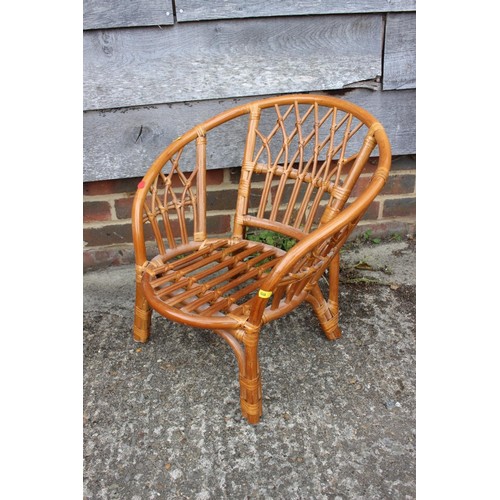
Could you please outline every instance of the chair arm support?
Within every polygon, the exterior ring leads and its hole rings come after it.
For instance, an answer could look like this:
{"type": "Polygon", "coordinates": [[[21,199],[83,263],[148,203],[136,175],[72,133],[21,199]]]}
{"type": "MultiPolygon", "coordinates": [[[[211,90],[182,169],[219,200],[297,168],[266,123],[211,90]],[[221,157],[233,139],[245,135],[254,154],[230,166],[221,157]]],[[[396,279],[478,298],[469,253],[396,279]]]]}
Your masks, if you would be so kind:
{"type": "Polygon", "coordinates": [[[261,291],[255,301],[249,320],[250,324],[259,325],[268,300],[281,281],[290,271],[297,262],[309,252],[341,230],[350,223],[363,214],[385,183],[386,175],[376,172],[369,186],[363,194],[350,205],[338,214],[334,219],[314,230],[300,241],[292,248],[287,253],[272,270],[262,285],[261,291]]]}
{"type": "Polygon", "coordinates": [[[344,227],[363,214],[382,187],[386,180],[376,176],[365,193],[348,207],[342,211],[332,220],[316,229],[300,241],[292,248],[286,254],[274,268],[263,284],[263,288],[268,291],[273,291],[284,276],[288,273],[295,263],[309,252],[329,238],[340,231],[344,227]]]}

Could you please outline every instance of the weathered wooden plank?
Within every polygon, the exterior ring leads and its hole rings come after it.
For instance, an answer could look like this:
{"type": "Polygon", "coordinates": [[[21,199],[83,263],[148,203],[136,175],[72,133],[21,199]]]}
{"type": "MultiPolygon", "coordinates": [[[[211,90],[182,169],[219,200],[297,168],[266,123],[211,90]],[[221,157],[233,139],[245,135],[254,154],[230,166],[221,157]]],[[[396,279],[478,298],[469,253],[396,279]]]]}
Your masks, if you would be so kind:
{"type": "Polygon", "coordinates": [[[384,90],[388,90],[416,88],[416,13],[394,13],[387,15],[385,44],[384,51],[384,63],[383,86],[384,90]]]}
{"type": "Polygon", "coordinates": [[[324,14],[365,13],[405,11],[416,11],[416,0],[325,0],[321,1],[315,0],[254,0],[245,2],[240,0],[212,0],[208,2],[204,0],[176,0],[176,13],[178,22],[217,19],[226,19],[277,16],[324,14]]]}
{"type": "MultiPolygon", "coordinates": [[[[165,104],[154,106],[85,112],[83,121],[84,143],[84,161],[83,173],[84,181],[89,181],[142,176],[151,163],[170,142],[196,124],[231,107],[255,99],[246,97],[242,98],[185,103],[165,104]]],[[[339,96],[364,107],[377,117],[384,125],[391,141],[393,154],[415,154],[415,90],[381,92],[364,89],[342,91],[339,96]]],[[[228,126],[209,138],[207,160],[208,168],[232,167],[241,165],[245,128],[247,123],[246,117],[237,122],[234,130],[228,126]]]]}
{"type": "Polygon", "coordinates": [[[382,50],[383,28],[382,15],[335,15],[215,21],[177,24],[166,27],[84,31],[84,109],[88,110],[172,102],[190,101],[314,90],[338,89],[349,83],[373,78],[382,73],[382,50]]]}
{"type": "Polygon", "coordinates": [[[119,0],[83,0],[83,30],[94,29],[158,25],[170,25],[174,23],[174,13],[172,0],[129,0],[126,2],[119,0]]]}

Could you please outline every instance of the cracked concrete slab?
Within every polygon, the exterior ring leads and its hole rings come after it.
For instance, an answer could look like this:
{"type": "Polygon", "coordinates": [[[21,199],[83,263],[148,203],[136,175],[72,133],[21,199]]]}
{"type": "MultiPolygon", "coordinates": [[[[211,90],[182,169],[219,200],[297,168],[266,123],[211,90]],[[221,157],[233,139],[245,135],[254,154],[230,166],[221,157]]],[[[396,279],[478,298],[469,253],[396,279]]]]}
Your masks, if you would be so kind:
{"type": "Polygon", "coordinates": [[[151,339],[146,345],[133,342],[134,267],[124,266],[84,274],[84,396],[83,405],[84,469],[84,497],[88,499],[304,499],[412,499],[416,498],[415,443],[415,241],[405,241],[353,246],[342,253],[340,308],[341,339],[333,342],[326,340],[308,303],[263,329],[259,346],[263,383],[263,418],[257,426],[249,425],[240,415],[236,360],[230,348],[216,334],[172,323],[153,314],[151,339]]]}

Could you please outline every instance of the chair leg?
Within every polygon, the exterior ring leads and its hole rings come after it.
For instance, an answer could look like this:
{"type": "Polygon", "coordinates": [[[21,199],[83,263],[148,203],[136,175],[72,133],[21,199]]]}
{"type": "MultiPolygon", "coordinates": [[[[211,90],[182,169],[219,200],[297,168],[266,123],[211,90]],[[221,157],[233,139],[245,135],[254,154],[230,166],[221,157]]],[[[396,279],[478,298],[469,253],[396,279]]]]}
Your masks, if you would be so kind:
{"type": "Polygon", "coordinates": [[[141,283],[136,283],[136,295],[134,321],[133,336],[135,341],[144,343],[148,341],[150,333],[151,316],[152,310],[147,301],[142,290],[141,283]]]}
{"type": "Polygon", "coordinates": [[[308,301],[313,307],[315,313],[326,336],[330,340],[341,338],[341,332],[338,323],[338,313],[334,315],[334,310],[331,303],[326,301],[318,285],[317,284],[312,287],[309,293],[308,301]]]}
{"type": "Polygon", "coordinates": [[[330,313],[335,320],[335,334],[334,338],[339,338],[341,335],[341,331],[338,326],[339,306],[339,282],[340,260],[340,255],[338,252],[330,264],[329,271],[329,298],[328,302],[330,313]]]}
{"type": "Polygon", "coordinates": [[[254,330],[252,327],[252,332],[248,334],[244,341],[245,349],[245,354],[244,373],[240,373],[240,396],[242,413],[249,423],[254,424],[258,423],[262,414],[262,388],[258,357],[258,345],[259,329],[254,330]]]}
{"type": "Polygon", "coordinates": [[[338,325],[338,321],[339,309],[338,304],[339,282],[339,257],[338,255],[331,261],[329,272],[329,297],[327,302],[320,289],[318,283],[311,287],[308,300],[312,305],[318,319],[327,338],[331,340],[337,339],[341,337],[341,331],[338,325]]]}

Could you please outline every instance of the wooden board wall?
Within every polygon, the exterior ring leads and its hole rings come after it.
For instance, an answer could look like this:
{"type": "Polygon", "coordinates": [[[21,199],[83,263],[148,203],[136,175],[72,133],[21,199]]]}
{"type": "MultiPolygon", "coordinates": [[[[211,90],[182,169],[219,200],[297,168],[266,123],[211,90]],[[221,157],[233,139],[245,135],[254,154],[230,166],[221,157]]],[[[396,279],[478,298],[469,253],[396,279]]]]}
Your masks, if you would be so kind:
{"type": "Polygon", "coordinates": [[[128,0],[124,2],[120,0],[83,0],[83,30],[110,28],[159,25],[170,25],[174,23],[174,13],[172,0],[128,0]]]}
{"type": "MultiPolygon", "coordinates": [[[[179,103],[101,111],[89,111],[84,114],[84,181],[120,178],[126,176],[142,176],[152,162],[169,143],[199,122],[227,109],[254,99],[246,98],[201,101],[192,103],[179,103]]],[[[355,89],[343,92],[340,97],[364,107],[380,120],[386,129],[391,142],[393,154],[411,154],[415,152],[415,90],[383,92],[377,90],[355,89]]],[[[219,136],[209,138],[207,168],[233,167],[241,165],[244,130],[231,130],[228,126],[219,136]]],[[[238,125],[243,129],[247,122],[246,116],[238,125]]]]}
{"type": "MultiPolygon", "coordinates": [[[[116,0],[84,0],[83,39],[84,63],[83,93],[84,156],[83,181],[102,180],[140,176],[168,142],[197,123],[233,105],[262,96],[287,93],[312,92],[340,93],[368,109],[385,125],[391,139],[394,154],[415,153],[415,0],[296,0],[255,0],[251,2],[232,0],[146,0],[123,3],[116,0]]],[[[221,138],[221,144],[214,149],[224,155],[225,162],[211,161],[210,168],[239,165],[239,152],[221,138]]]]}
{"type": "Polygon", "coordinates": [[[240,18],[286,16],[298,16],[322,14],[369,13],[415,11],[416,5],[416,0],[299,0],[255,0],[246,2],[239,0],[176,0],[177,22],[194,21],[216,19],[231,19],[240,18]]]}
{"type": "Polygon", "coordinates": [[[416,88],[416,13],[387,14],[384,54],[383,87],[384,90],[390,90],[416,88]]]}
{"type": "Polygon", "coordinates": [[[84,33],[84,110],[129,106],[282,93],[290,93],[311,90],[341,89],[345,84],[374,78],[382,73],[383,20],[381,15],[327,15],[307,17],[307,23],[298,17],[244,19],[180,24],[168,27],[132,28],[117,30],[99,30],[84,33]]]}

